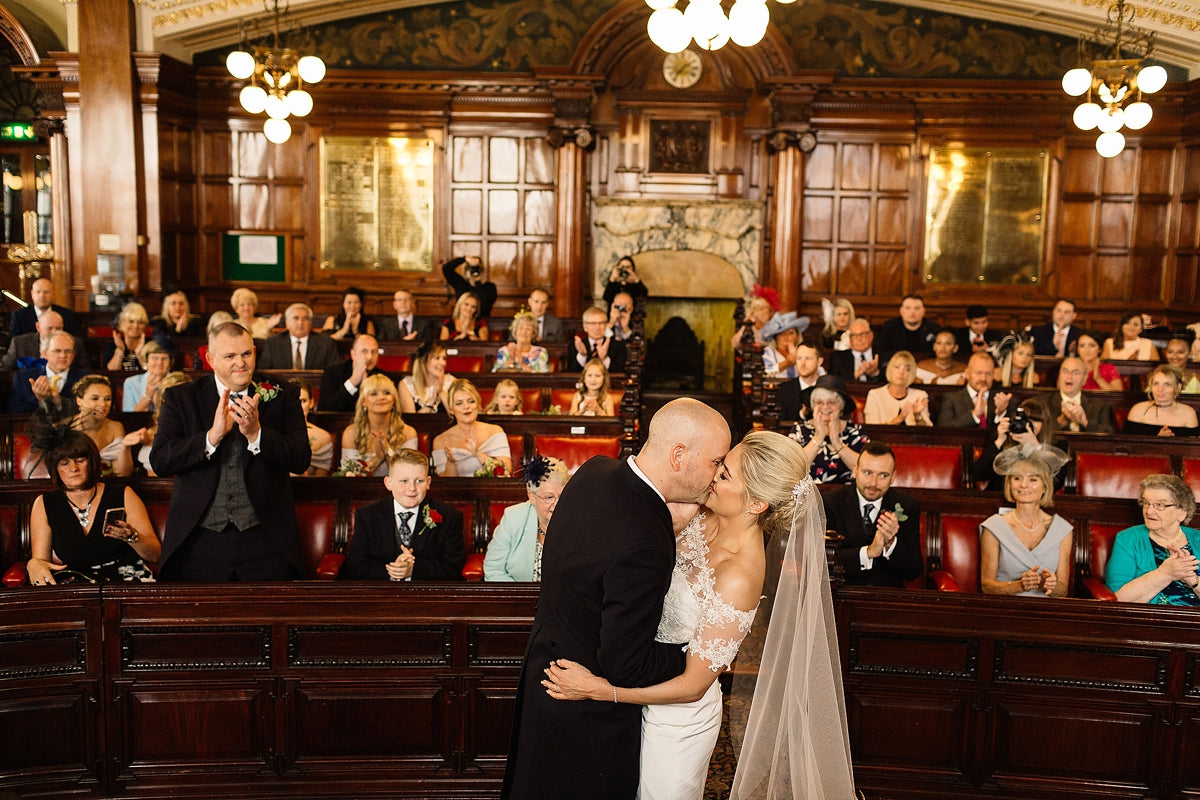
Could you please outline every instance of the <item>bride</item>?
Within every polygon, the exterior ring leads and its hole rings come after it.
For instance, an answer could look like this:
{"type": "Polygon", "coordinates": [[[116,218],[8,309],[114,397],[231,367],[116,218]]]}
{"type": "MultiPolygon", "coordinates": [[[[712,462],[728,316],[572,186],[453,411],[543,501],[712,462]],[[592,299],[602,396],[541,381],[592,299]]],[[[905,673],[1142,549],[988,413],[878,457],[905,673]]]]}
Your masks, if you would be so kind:
{"type": "Polygon", "coordinates": [[[824,551],[822,503],[808,474],[808,464],[798,443],[774,432],[755,431],[729,452],[709,491],[706,505],[678,535],[676,564],[656,639],[685,644],[689,655],[684,673],[666,682],[643,688],[616,687],[574,662],[560,658],[549,665],[543,685],[553,699],[609,701],[643,705],[639,800],[699,800],[703,795],[709,761],[719,733],[722,706],[717,674],[729,667],[750,630],[765,582],[775,609],[767,634],[731,797],[793,798],[845,800],[854,796],[845,714],[824,551]],[[764,547],[764,534],[770,542],[770,557],[764,547]]]}

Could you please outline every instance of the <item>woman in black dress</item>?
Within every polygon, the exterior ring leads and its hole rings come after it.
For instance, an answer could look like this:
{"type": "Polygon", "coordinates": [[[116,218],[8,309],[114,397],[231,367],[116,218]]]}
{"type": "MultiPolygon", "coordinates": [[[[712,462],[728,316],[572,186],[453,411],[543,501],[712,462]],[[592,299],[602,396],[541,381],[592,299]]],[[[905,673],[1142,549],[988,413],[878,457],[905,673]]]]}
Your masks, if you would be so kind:
{"type": "Polygon", "coordinates": [[[1183,373],[1178,367],[1168,364],[1161,364],[1153,369],[1147,379],[1147,394],[1150,399],[1135,404],[1130,410],[1122,432],[1128,435],[1182,437],[1195,437],[1200,435],[1200,423],[1195,410],[1188,405],[1177,402],[1183,388],[1183,373]]]}
{"type": "Polygon", "coordinates": [[[153,581],[154,577],[146,562],[156,561],[162,549],[145,507],[132,488],[98,482],[100,471],[99,453],[92,439],[80,431],[57,428],[35,436],[35,440],[49,446],[42,447],[51,479],[56,489],[39,496],[34,502],[30,519],[32,556],[27,563],[28,578],[33,585],[52,585],[57,583],[55,575],[65,568],[103,582],[133,581],[153,581]],[[123,509],[125,519],[120,521],[106,520],[109,509],[123,509]],[[63,564],[54,564],[55,555],[63,564]]]}

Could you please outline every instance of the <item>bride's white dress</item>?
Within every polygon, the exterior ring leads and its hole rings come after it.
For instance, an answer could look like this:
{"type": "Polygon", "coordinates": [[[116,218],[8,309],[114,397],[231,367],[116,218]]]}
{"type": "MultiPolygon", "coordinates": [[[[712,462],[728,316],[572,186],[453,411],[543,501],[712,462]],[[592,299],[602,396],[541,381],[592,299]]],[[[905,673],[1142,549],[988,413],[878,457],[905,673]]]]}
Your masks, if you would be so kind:
{"type": "MultiPolygon", "coordinates": [[[[678,537],[676,562],[656,638],[659,642],[685,643],[689,653],[703,658],[714,672],[720,672],[731,664],[754,619],[755,611],[741,612],[725,601],[715,589],[701,514],[694,518],[678,537]]],[[[715,680],[700,700],[688,703],[644,706],[643,711],[639,792],[639,800],[699,800],[703,794],[709,763],[720,729],[722,710],[720,685],[715,680]]]]}

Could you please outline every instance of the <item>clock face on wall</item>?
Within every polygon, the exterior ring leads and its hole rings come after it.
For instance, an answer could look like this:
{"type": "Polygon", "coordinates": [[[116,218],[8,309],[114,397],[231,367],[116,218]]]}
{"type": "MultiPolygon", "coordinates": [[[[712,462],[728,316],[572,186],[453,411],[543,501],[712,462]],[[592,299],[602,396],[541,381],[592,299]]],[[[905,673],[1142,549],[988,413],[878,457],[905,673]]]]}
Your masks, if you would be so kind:
{"type": "Polygon", "coordinates": [[[663,63],[663,73],[666,80],[671,86],[682,89],[690,87],[697,83],[701,76],[702,68],[702,63],[698,53],[686,49],[680,52],[667,54],[663,63]]]}

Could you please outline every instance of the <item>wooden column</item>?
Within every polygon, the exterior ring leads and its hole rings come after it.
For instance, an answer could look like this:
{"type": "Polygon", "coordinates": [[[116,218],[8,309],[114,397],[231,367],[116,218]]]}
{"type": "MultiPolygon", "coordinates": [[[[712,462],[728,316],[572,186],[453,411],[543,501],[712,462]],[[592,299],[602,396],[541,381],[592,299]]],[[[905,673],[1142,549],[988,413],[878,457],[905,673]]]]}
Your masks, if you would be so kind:
{"type": "Polygon", "coordinates": [[[584,302],[584,286],[591,287],[592,276],[586,268],[587,206],[587,193],[586,150],[577,140],[593,136],[589,129],[579,129],[585,131],[586,137],[571,133],[558,150],[556,200],[555,274],[553,288],[555,299],[555,312],[559,317],[570,318],[580,316],[584,302]]]}
{"type": "Polygon", "coordinates": [[[791,145],[778,150],[774,158],[774,184],[771,226],[773,237],[770,262],[760,279],[762,283],[778,290],[782,309],[798,309],[801,292],[802,270],[801,258],[804,155],[798,147],[791,145]]]}

